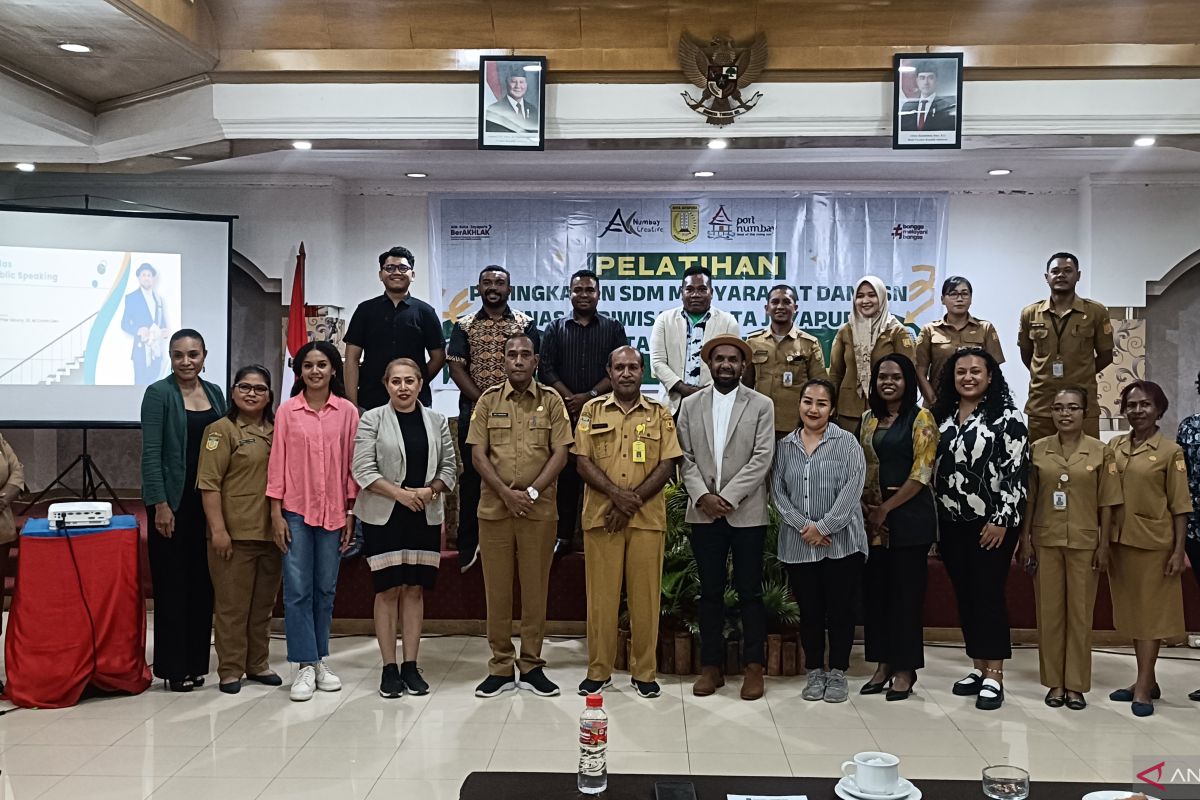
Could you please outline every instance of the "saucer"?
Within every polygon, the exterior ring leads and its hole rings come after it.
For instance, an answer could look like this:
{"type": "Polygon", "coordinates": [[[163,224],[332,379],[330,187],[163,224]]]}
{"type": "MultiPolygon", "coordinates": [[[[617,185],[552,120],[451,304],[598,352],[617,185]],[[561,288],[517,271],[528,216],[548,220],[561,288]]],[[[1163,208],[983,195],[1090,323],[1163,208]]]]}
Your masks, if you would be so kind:
{"type": "Polygon", "coordinates": [[[900,778],[896,792],[885,794],[873,793],[858,789],[849,776],[842,778],[835,786],[835,794],[844,800],[920,800],[922,794],[920,790],[907,779],[900,778]]]}
{"type": "MultiPolygon", "coordinates": [[[[1102,790],[1089,793],[1082,798],[1082,800],[1123,800],[1136,794],[1127,790],[1102,790]]],[[[1147,795],[1148,800],[1156,800],[1148,795],[1147,795]]]]}

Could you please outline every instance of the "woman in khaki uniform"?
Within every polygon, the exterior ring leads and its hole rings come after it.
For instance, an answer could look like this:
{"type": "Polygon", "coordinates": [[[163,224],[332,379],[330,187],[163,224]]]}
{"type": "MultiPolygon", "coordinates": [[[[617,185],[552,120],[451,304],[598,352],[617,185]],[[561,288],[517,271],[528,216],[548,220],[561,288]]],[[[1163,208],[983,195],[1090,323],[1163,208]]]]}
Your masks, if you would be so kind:
{"type": "Polygon", "coordinates": [[[900,353],[915,361],[915,347],[911,334],[889,311],[886,287],[880,278],[868,275],[858,283],[853,303],[851,320],[839,329],[832,347],[829,372],[829,377],[836,390],[837,426],[857,436],[862,415],[866,410],[873,364],[886,355],[900,353]]]}
{"type": "Polygon", "coordinates": [[[951,276],[943,283],[941,297],[946,312],[943,318],[923,326],[917,338],[915,360],[920,390],[927,407],[932,407],[945,363],[958,350],[973,347],[982,348],[992,355],[999,364],[1003,364],[1005,360],[997,332],[990,322],[973,317],[970,312],[974,290],[969,280],[961,276],[951,276]]]}
{"type": "Polygon", "coordinates": [[[1138,676],[1133,686],[1110,693],[1110,700],[1130,703],[1135,716],[1150,716],[1154,710],[1152,700],[1161,696],[1155,677],[1155,664],[1162,640],[1181,639],[1185,634],[1181,578],[1184,566],[1186,519],[1192,509],[1184,453],[1178,444],[1162,436],[1157,423],[1169,406],[1161,387],[1150,381],[1136,381],[1126,386],[1121,393],[1121,409],[1131,427],[1131,433],[1116,437],[1109,444],[1115,462],[1112,467],[1121,478],[1125,504],[1117,510],[1109,576],[1116,630],[1134,641],[1138,676]]]}
{"type": "Polygon", "coordinates": [[[237,371],[232,389],[230,413],[206,427],[198,468],[197,482],[209,527],[208,563],[214,592],[214,621],[220,691],[236,695],[241,689],[241,678],[271,686],[280,686],[283,680],[269,668],[270,623],[281,579],[281,554],[274,541],[269,502],[266,497],[267,469],[272,440],[274,419],[270,372],[264,367],[252,364],[237,371]]]}
{"type": "MultiPolygon", "coordinates": [[[[2,607],[3,589],[5,578],[5,570],[9,557],[10,549],[17,536],[16,526],[11,504],[24,488],[24,475],[23,468],[11,446],[0,435],[0,607],[2,607]]],[[[3,682],[0,682],[0,693],[3,693],[3,682]]]]}
{"type": "Polygon", "coordinates": [[[1049,689],[1044,702],[1051,707],[1086,708],[1085,693],[1090,690],[1092,621],[1099,573],[1107,569],[1113,509],[1122,503],[1121,483],[1115,469],[1112,454],[1101,441],[1082,433],[1088,401],[1086,390],[1074,386],[1056,393],[1051,411],[1058,435],[1040,439],[1032,445],[1027,511],[1022,538],[1022,553],[1027,569],[1033,573],[1037,612],[1041,683],[1049,689]]]}

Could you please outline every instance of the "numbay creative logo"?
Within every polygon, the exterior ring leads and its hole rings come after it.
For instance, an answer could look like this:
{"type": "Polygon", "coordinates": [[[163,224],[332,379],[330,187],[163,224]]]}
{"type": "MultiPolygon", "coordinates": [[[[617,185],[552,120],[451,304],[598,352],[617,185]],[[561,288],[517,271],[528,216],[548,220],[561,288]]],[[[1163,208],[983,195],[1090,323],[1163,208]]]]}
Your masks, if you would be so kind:
{"type": "Polygon", "coordinates": [[[637,211],[626,214],[622,214],[622,209],[618,207],[598,238],[603,238],[610,233],[626,234],[639,237],[645,234],[663,233],[663,225],[660,219],[639,218],[637,211]]]}

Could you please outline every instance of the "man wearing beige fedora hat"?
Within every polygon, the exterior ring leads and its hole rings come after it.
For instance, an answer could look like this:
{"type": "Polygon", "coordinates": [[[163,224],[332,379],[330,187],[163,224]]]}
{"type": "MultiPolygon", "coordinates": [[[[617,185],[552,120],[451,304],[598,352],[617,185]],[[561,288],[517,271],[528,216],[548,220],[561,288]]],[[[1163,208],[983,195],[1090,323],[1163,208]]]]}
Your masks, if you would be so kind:
{"type": "Polygon", "coordinates": [[[775,436],[774,405],[770,398],[740,383],[753,351],[736,335],[718,335],[704,344],[701,353],[714,382],[682,401],[678,425],[680,443],[684,456],[681,472],[689,500],[685,518],[692,526],[691,543],[696,560],[700,583],[699,617],[702,673],[692,688],[696,696],[710,695],[723,685],[724,626],[727,561],[732,553],[733,581],[742,620],[745,673],[740,696],[749,701],[764,696],[763,670],[766,617],[762,596],[763,549],[768,519],[767,496],[768,474],[773,460],[775,436]]]}

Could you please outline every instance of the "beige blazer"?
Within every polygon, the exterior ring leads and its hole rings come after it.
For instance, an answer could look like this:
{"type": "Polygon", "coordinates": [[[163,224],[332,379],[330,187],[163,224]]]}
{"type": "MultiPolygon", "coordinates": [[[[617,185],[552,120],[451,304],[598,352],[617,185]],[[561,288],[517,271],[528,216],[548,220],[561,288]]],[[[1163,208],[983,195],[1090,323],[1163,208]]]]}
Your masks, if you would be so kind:
{"type": "Polygon", "coordinates": [[[685,520],[690,523],[710,523],[714,521],[697,507],[696,501],[706,493],[716,493],[733,506],[735,510],[725,518],[732,527],[768,525],[768,475],[773,462],[775,447],[774,407],[771,398],[739,384],[727,428],[727,437],[721,467],[722,486],[717,487],[713,434],[712,398],[715,389],[710,385],[684,400],[678,421],[678,435],[684,454],[681,471],[689,499],[685,520]]]}
{"type": "MultiPolygon", "coordinates": [[[[670,388],[684,379],[686,368],[687,324],[680,305],[659,313],[654,322],[649,343],[652,376],[662,384],[661,399],[664,404],[669,404],[673,414],[677,412],[680,406],[680,394],[670,394],[670,388]]],[[[729,334],[740,338],[740,328],[736,319],[729,313],[712,307],[710,319],[706,324],[703,341],[706,342],[718,335],[729,334]]],[[[711,383],[711,376],[707,366],[701,362],[700,386],[711,383]]]]}
{"type": "MultiPolygon", "coordinates": [[[[0,490],[11,485],[23,490],[25,485],[23,468],[11,446],[0,435],[0,490]]],[[[14,516],[10,506],[6,506],[0,513],[0,544],[5,544],[15,540],[17,536],[14,516]]]]}
{"type": "MultiPolygon", "coordinates": [[[[406,459],[402,434],[393,408],[388,404],[367,411],[362,416],[357,430],[351,468],[353,478],[364,491],[358,493],[353,514],[367,524],[382,525],[388,522],[396,501],[365,489],[380,478],[401,485],[406,473],[406,459]]],[[[453,442],[446,418],[440,413],[421,406],[429,447],[424,486],[436,478],[441,480],[450,491],[454,488],[457,468],[453,442]]],[[[444,518],[444,496],[425,506],[426,521],[429,525],[441,524],[444,518]]]]}

